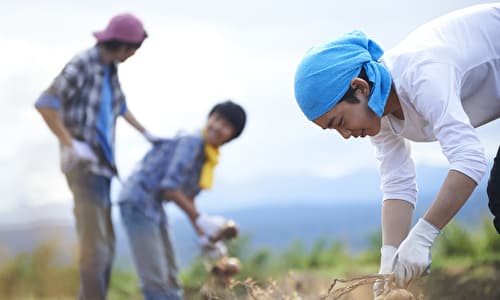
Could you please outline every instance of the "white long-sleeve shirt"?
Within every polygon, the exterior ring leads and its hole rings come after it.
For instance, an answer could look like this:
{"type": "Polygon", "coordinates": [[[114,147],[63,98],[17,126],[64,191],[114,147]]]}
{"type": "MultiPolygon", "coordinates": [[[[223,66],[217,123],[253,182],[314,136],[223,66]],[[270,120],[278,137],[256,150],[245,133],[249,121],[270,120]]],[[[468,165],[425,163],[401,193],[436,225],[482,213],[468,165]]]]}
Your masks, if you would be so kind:
{"type": "Polygon", "coordinates": [[[382,60],[392,75],[394,87],[399,98],[404,117],[403,121],[391,115],[383,116],[380,133],[370,139],[376,147],[377,158],[381,161],[380,169],[382,181],[383,199],[403,199],[415,205],[417,193],[415,169],[411,156],[409,140],[419,142],[439,141],[443,153],[449,161],[450,169],[459,171],[479,183],[486,170],[486,162],[482,145],[474,128],[500,117],[500,3],[479,5],[456,11],[434,20],[417,29],[398,45],[384,54],[382,60]]]}

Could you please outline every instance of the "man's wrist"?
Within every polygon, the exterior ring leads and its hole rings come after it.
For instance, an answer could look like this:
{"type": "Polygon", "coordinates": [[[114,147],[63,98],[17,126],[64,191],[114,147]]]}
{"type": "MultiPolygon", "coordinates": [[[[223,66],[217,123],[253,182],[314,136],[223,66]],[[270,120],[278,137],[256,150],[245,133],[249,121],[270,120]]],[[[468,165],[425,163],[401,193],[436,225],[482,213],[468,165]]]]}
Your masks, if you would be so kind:
{"type": "Polygon", "coordinates": [[[434,225],[423,218],[421,218],[414,227],[412,231],[414,232],[412,233],[424,239],[428,242],[432,244],[437,236],[441,233],[440,229],[434,225]]]}
{"type": "Polygon", "coordinates": [[[63,137],[59,139],[60,144],[63,146],[71,148],[73,145],[73,139],[70,137],[63,137]]]}
{"type": "Polygon", "coordinates": [[[202,247],[205,247],[211,244],[212,244],[208,236],[204,235],[201,235],[199,238],[199,242],[202,247]]]}
{"type": "Polygon", "coordinates": [[[420,218],[417,224],[420,223],[420,226],[424,228],[429,231],[431,231],[437,235],[440,234],[441,230],[436,226],[430,222],[428,221],[424,218],[420,218]]]}

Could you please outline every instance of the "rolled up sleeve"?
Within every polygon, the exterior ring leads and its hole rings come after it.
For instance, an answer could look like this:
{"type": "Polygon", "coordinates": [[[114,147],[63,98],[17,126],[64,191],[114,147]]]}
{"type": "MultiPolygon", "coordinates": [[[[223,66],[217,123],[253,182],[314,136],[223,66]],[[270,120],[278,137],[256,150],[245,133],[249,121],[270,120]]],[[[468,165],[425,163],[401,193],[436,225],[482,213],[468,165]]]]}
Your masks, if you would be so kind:
{"type": "Polygon", "coordinates": [[[125,115],[125,114],[128,110],[128,108],[126,102],[127,101],[123,101],[120,107],[119,115],[121,116],[125,115]]]}
{"type": "Polygon", "coordinates": [[[61,100],[59,97],[46,93],[42,93],[35,103],[35,107],[38,108],[50,108],[56,110],[60,110],[61,108],[61,100]]]}
{"type": "Polygon", "coordinates": [[[439,142],[443,153],[446,157],[450,166],[450,170],[455,170],[464,174],[479,184],[487,169],[487,165],[483,147],[476,132],[462,106],[459,92],[460,90],[460,83],[456,77],[457,71],[452,66],[437,64],[433,64],[425,73],[429,75],[420,81],[414,82],[416,89],[416,99],[414,103],[416,109],[426,120],[432,127],[434,135],[439,142]]]}
{"type": "Polygon", "coordinates": [[[393,133],[387,117],[382,118],[381,129],[378,135],[369,138],[376,149],[376,156],[380,163],[381,185],[381,189],[383,193],[383,200],[392,199],[398,199],[406,201],[416,207],[417,197],[417,188],[415,166],[411,156],[411,150],[410,143],[404,138],[393,133]]]}

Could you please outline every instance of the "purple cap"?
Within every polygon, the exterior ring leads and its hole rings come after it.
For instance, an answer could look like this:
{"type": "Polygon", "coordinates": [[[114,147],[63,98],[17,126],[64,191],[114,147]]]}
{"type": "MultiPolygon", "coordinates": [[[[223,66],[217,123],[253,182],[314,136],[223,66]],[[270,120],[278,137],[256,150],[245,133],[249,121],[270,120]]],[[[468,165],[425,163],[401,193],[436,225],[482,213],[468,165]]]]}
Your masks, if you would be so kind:
{"type": "Polygon", "coordinates": [[[103,42],[107,41],[114,40],[130,43],[142,43],[148,35],[144,29],[142,22],[138,18],[133,15],[128,13],[125,13],[114,16],[110,21],[105,29],[101,31],[94,32],[93,34],[98,42],[103,42]]]}

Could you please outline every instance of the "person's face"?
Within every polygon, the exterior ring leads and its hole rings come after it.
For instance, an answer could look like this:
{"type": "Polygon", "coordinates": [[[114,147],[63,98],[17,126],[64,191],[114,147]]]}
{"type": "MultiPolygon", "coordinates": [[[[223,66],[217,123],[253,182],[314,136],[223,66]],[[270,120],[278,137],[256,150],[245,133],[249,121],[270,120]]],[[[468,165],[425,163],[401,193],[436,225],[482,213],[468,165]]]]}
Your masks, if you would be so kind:
{"type": "Polygon", "coordinates": [[[223,144],[233,137],[235,133],[235,129],[233,127],[230,122],[229,122],[219,114],[215,112],[208,118],[205,129],[206,129],[205,136],[205,141],[210,144],[214,146],[219,146],[223,144]]]}
{"type": "Polygon", "coordinates": [[[121,46],[116,53],[116,60],[120,62],[121,63],[125,62],[128,58],[134,55],[138,48],[129,48],[131,47],[121,46]]]}
{"type": "Polygon", "coordinates": [[[350,103],[347,101],[342,101],[337,104],[327,112],[318,118],[313,120],[315,124],[324,129],[336,129],[340,135],[346,139],[353,137],[363,137],[376,135],[380,130],[380,119],[368,106],[370,90],[368,83],[362,79],[356,77],[351,83],[351,87],[356,88],[354,95],[359,101],[359,103],[350,103]]]}

